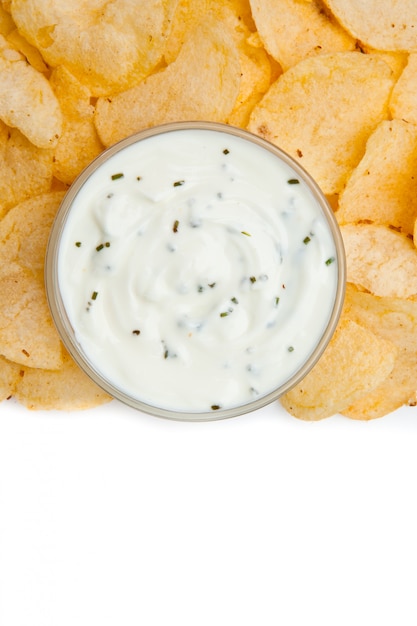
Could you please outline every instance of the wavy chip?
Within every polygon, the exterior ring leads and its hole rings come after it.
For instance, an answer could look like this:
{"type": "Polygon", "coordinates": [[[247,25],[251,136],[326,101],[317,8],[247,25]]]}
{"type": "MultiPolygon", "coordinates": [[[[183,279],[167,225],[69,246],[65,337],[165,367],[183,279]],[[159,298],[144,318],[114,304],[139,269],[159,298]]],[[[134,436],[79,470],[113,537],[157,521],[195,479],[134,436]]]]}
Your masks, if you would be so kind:
{"type": "Polygon", "coordinates": [[[55,369],[62,365],[62,353],[60,340],[51,318],[44,288],[43,270],[45,249],[51,225],[60,202],[63,197],[63,192],[55,192],[34,197],[18,205],[9,211],[0,223],[0,354],[10,360],[30,367],[55,369]]]}
{"type": "Polygon", "coordinates": [[[390,121],[383,121],[369,138],[364,156],[349,178],[345,188],[340,195],[337,217],[340,224],[366,220],[379,224],[391,225],[408,234],[412,234],[417,213],[417,126],[397,119],[390,121]]]}
{"type": "Polygon", "coordinates": [[[295,0],[250,0],[254,20],[260,36],[268,52],[281,66],[284,71],[295,65],[306,57],[322,53],[333,53],[339,51],[355,50],[356,42],[335,20],[331,20],[323,11],[318,3],[295,0]]]}
{"type": "Polygon", "coordinates": [[[20,33],[39,50],[47,63],[53,67],[65,65],[70,72],[90,88],[94,96],[106,95],[129,88],[149,74],[161,59],[177,0],[149,0],[145,2],[94,0],[73,0],[69,3],[65,0],[11,0],[11,11],[20,33]]]}
{"type": "Polygon", "coordinates": [[[64,66],[60,66],[51,73],[50,83],[59,102],[63,116],[63,125],[62,132],[54,152],[54,162],[53,173],[56,178],[66,184],[71,184],[84,168],[96,157],[101,153],[104,148],[98,137],[94,122],[94,115],[95,109],[91,102],[91,93],[89,89],[78,81],[64,66]]]}
{"type": "Polygon", "coordinates": [[[0,80],[1,84],[0,99],[0,119],[9,126],[18,128],[34,145],[40,148],[49,148],[55,146],[61,133],[62,117],[58,102],[46,78],[27,63],[23,56],[11,47],[0,34],[0,80]]]}
{"type": "Polygon", "coordinates": [[[32,410],[64,410],[69,411],[90,409],[108,402],[113,399],[101,389],[84,374],[68,354],[64,351],[62,367],[58,370],[53,371],[45,369],[39,369],[23,368],[23,376],[20,377],[14,392],[14,397],[23,405],[32,410]]]}
{"type": "Polygon", "coordinates": [[[334,54],[323,54],[305,59],[280,76],[251,114],[248,129],[281,147],[302,164],[316,180],[326,194],[335,194],[342,190],[351,171],[361,159],[369,136],[380,122],[388,117],[388,101],[394,82],[393,73],[389,66],[377,56],[362,54],[358,52],[342,52],[334,54]]]}
{"type": "Polygon", "coordinates": [[[32,196],[49,191],[53,177],[53,152],[49,149],[38,148],[16,129],[11,129],[0,121],[0,220],[9,209],[32,196]]]}
{"type": "Polygon", "coordinates": [[[347,261],[347,280],[378,296],[405,298],[417,297],[417,252],[412,240],[405,235],[382,225],[370,224],[349,224],[341,227],[341,231],[344,243],[347,261]]]}
{"type": "Polygon", "coordinates": [[[4,358],[5,357],[0,356],[0,402],[9,398],[13,395],[19,381],[21,370],[21,366],[4,358]]]}
{"type": "Polygon", "coordinates": [[[391,341],[381,338],[371,331],[345,316],[340,321],[335,333],[322,357],[302,382],[296,386],[281,398],[282,405],[291,415],[304,420],[320,420],[340,412],[384,382],[392,371],[396,360],[397,350],[391,341]]]}
{"type": "Polygon", "coordinates": [[[413,0],[324,0],[326,5],[344,28],[355,38],[375,49],[391,51],[396,50],[410,51],[417,48],[417,3],[413,0]]]}
{"type": "Polygon", "coordinates": [[[396,83],[394,87],[390,101],[390,110],[392,117],[400,119],[417,125],[417,52],[409,54],[407,63],[396,83]]]}
{"type": "Polygon", "coordinates": [[[382,339],[392,342],[397,348],[397,357],[392,371],[385,380],[378,385],[374,390],[341,411],[345,415],[353,419],[368,420],[378,418],[394,411],[404,405],[415,405],[417,401],[417,383],[416,379],[417,363],[417,302],[395,298],[381,298],[359,291],[350,285],[346,295],[346,306],[349,317],[365,327],[382,339]]]}
{"type": "Polygon", "coordinates": [[[163,123],[180,120],[201,120],[224,121],[233,109],[239,91],[240,79],[240,68],[238,52],[232,37],[224,26],[213,19],[208,19],[196,28],[184,44],[176,60],[164,70],[151,76],[136,87],[110,98],[100,98],[97,103],[95,121],[99,136],[104,145],[109,146],[121,139],[144,128],[163,123]]]}

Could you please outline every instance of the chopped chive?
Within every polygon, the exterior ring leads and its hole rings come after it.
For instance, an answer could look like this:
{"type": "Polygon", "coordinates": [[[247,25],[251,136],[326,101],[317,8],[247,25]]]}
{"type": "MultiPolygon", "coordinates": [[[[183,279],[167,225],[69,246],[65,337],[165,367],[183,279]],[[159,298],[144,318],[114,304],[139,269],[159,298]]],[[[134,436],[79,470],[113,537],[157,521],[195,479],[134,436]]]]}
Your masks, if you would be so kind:
{"type": "Polygon", "coordinates": [[[211,410],[218,410],[220,409],[220,405],[211,405],[211,410]]]}
{"type": "Polygon", "coordinates": [[[94,291],[91,296],[91,298],[93,301],[97,299],[98,293],[97,291],[94,291]]]}
{"type": "Polygon", "coordinates": [[[238,301],[236,297],[232,297],[231,300],[233,303],[238,304],[238,301]]]}
{"type": "Polygon", "coordinates": [[[104,244],[100,244],[96,247],[96,251],[100,251],[104,248],[104,244]]]}
{"type": "Polygon", "coordinates": [[[82,245],[80,241],[76,241],[78,242],[75,242],[75,246],[77,247],[81,247],[81,245],[82,245]]]}
{"type": "Polygon", "coordinates": [[[136,179],[138,181],[142,180],[142,177],[141,176],[137,176],[136,179]]]}
{"type": "Polygon", "coordinates": [[[221,312],[220,315],[220,317],[225,317],[229,315],[229,312],[221,312]]]}
{"type": "Polygon", "coordinates": [[[223,154],[227,155],[227,153],[228,155],[230,151],[226,148],[226,149],[223,150],[223,154]]]}
{"type": "Polygon", "coordinates": [[[137,329],[136,329],[132,331],[132,335],[133,334],[137,336],[141,334],[140,333],[141,331],[137,329]]]}
{"type": "Polygon", "coordinates": [[[255,283],[257,279],[256,278],[255,276],[251,276],[250,279],[251,283],[255,283]]]}
{"type": "Polygon", "coordinates": [[[326,265],[330,265],[335,262],[335,258],[333,257],[329,257],[331,258],[328,258],[325,262],[326,265]]]}
{"type": "Polygon", "coordinates": [[[182,186],[185,182],[184,180],[180,180],[173,183],[174,188],[175,187],[182,186]]]}
{"type": "Polygon", "coordinates": [[[168,350],[166,349],[164,352],[164,359],[167,359],[169,354],[168,350]]]}
{"type": "Polygon", "coordinates": [[[303,242],[306,246],[311,240],[312,239],[308,236],[306,236],[303,241],[303,242]]]}
{"type": "Polygon", "coordinates": [[[108,247],[106,248],[110,247],[110,242],[106,242],[105,245],[105,247],[108,247]]]}
{"type": "Polygon", "coordinates": [[[299,184],[300,181],[299,180],[295,178],[292,178],[288,180],[287,183],[291,185],[298,184],[299,184]]]}
{"type": "Polygon", "coordinates": [[[281,298],[277,297],[275,299],[275,306],[277,307],[279,303],[280,299],[281,298]]]}
{"type": "Polygon", "coordinates": [[[178,231],[179,221],[177,220],[176,219],[173,225],[173,228],[172,229],[174,233],[177,233],[178,231]]]}
{"type": "Polygon", "coordinates": [[[288,352],[292,352],[294,351],[294,347],[293,346],[289,346],[288,348],[288,352]]]}
{"type": "Polygon", "coordinates": [[[120,179],[124,177],[124,174],[122,173],[116,173],[111,176],[111,180],[115,180],[120,179]]]}
{"type": "Polygon", "coordinates": [[[242,234],[246,236],[251,237],[251,234],[245,231],[241,231],[241,235],[242,234]]]}

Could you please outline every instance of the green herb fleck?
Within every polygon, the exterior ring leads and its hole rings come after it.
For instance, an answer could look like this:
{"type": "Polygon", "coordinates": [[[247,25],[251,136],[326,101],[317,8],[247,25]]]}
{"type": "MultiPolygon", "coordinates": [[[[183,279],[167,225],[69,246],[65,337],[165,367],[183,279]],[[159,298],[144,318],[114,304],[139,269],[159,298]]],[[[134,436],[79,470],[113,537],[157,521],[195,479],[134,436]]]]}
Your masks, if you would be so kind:
{"type": "Polygon", "coordinates": [[[281,298],[277,297],[275,299],[275,306],[277,307],[279,303],[280,299],[281,298]]]}
{"type": "Polygon", "coordinates": [[[140,176],[138,176],[136,177],[137,181],[141,181],[142,179],[142,177],[140,176]]]}
{"type": "Polygon", "coordinates": [[[93,301],[97,299],[98,293],[97,291],[94,291],[91,296],[91,298],[93,301]]]}
{"type": "Polygon", "coordinates": [[[124,177],[124,174],[122,173],[116,173],[111,176],[111,180],[116,180],[120,179],[124,177]]]}
{"type": "Polygon", "coordinates": [[[214,288],[216,284],[215,282],[211,283],[207,285],[211,288],[214,288]]]}
{"type": "Polygon", "coordinates": [[[306,236],[303,241],[303,242],[306,246],[311,240],[312,239],[308,236],[306,236]]]}
{"type": "Polygon", "coordinates": [[[109,248],[111,244],[109,243],[111,242],[106,242],[105,245],[105,247],[109,248]]]}
{"type": "Polygon", "coordinates": [[[169,354],[168,349],[165,349],[164,354],[164,359],[167,359],[169,354]]]}
{"type": "Polygon", "coordinates": [[[201,293],[205,290],[204,289],[202,285],[199,285],[197,289],[198,292],[201,293]]]}
{"type": "Polygon", "coordinates": [[[220,405],[217,405],[215,404],[211,406],[211,410],[216,411],[214,410],[218,410],[220,409],[220,405]]]}
{"type": "Polygon", "coordinates": [[[301,182],[299,180],[295,178],[292,178],[288,180],[287,183],[291,185],[298,184],[301,182]]]}
{"type": "Polygon", "coordinates": [[[174,224],[173,225],[173,229],[172,229],[174,233],[177,233],[178,232],[179,220],[175,220],[174,224]]]}
{"type": "Polygon", "coordinates": [[[185,181],[184,180],[180,180],[173,183],[174,188],[175,187],[181,186],[184,185],[185,181]]]}
{"type": "Polygon", "coordinates": [[[100,244],[96,247],[96,251],[100,251],[104,248],[104,244],[100,244]]]}
{"type": "Polygon", "coordinates": [[[226,148],[223,150],[223,154],[228,155],[230,151],[226,148]]]}
{"type": "Polygon", "coordinates": [[[327,266],[330,265],[335,262],[335,258],[333,257],[328,258],[325,262],[325,263],[327,266]]]}
{"type": "Polygon", "coordinates": [[[223,311],[225,312],[221,312],[220,314],[220,317],[225,317],[229,315],[229,312],[223,311]]]}
{"type": "Polygon", "coordinates": [[[234,304],[238,304],[238,301],[236,297],[232,297],[231,300],[234,304]]]}
{"type": "Polygon", "coordinates": [[[245,231],[241,231],[241,235],[242,234],[246,236],[251,237],[251,234],[245,231]]]}
{"type": "Polygon", "coordinates": [[[288,348],[288,352],[292,352],[294,351],[294,347],[293,346],[289,346],[288,348]]]}
{"type": "Polygon", "coordinates": [[[137,329],[136,329],[132,331],[132,335],[133,334],[137,336],[139,336],[141,331],[137,329]]]}
{"type": "Polygon", "coordinates": [[[76,247],[81,247],[81,245],[82,245],[80,241],[77,241],[75,244],[76,247]]]}
{"type": "Polygon", "coordinates": [[[256,278],[255,276],[251,276],[250,279],[251,283],[255,283],[257,279],[256,278]]]}

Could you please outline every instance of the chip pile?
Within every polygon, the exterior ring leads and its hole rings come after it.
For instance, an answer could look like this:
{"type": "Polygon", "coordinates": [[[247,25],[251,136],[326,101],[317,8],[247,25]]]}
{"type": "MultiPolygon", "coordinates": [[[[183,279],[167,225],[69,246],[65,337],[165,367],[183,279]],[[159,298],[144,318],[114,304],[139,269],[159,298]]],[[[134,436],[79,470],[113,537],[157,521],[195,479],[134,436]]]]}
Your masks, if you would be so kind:
{"type": "Polygon", "coordinates": [[[299,161],[318,182],[333,208],[341,228],[347,254],[348,286],[344,310],[335,334],[322,358],[305,379],[280,400],[289,413],[304,420],[317,420],[340,413],[354,419],[367,420],[383,416],[404,405],[417,405],[417,5],[415,0],[233,0],[112,0],[4,0],[0,1],[0,371],[0,401],[13,397],[30,409],[76,410],[97,406],[111,399],[76,366],[61,344],[48,309],[43,281],[44,257],[50,226],[64,194],[75,178],[105,148],[138,130],[176,120],[213,120],[241,127],[270,140],[299,161]]]}

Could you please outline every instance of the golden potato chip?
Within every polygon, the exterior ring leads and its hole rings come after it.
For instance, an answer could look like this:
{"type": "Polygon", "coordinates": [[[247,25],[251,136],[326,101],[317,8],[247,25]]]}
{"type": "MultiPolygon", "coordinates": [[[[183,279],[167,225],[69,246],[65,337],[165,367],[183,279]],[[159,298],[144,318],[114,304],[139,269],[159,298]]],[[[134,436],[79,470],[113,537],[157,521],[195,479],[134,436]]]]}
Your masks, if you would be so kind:
{"type": "Polygon", "coordinates": [[[21,370],[21,366],[4,358],[0,356],[0,401],[10,398],[13,394],[18,383],[20,375],[21,370]]]}
{"type": "Polygon", "coordinates": [[[382,339],[369,330],[343,316],[333,337],[320,360],[301,382],[281,398],[282,405],[292,415],[303,420],[318,420],[329,417],[341,411],[383,382],[393,369],[396,358],[397,349],[390,341],[382,339]]]}
{"type": "Polygon", "coordinates": [[[46,62],[53,67],[65,65],[70,72],[90,88],[94,96],[105,95],[129,88],[148,75],[161,59],[177,0],[149,0],[133,3],[129,0],[110,2],[106,0],[73,0],[69,3],[65,0],[12,0],[11,11],[20,33],[39,50],[46,62]]]}
{"type": "Polygon", "coordinates": [[[102,98],[97,101],[95,123],[100,137],[104,145],[109,146],[121,139],[144,128],[167,122],[181,120],[201,120],[224,121],[233,109],[239,91],[240,77],[240,67],[238,53],[232,37],[222,24],[212,19],[207,19],[193,31],[176,60],[164,70],[149,77],[136,87],[110,98],[102,98]]]}
{"type": "Polygon", "coordinates": [[[390,101],[390,111],[393,118],[398,118],[417,125],[417,52],[409,55],[407,64],[394,87],[390,101]]]}
{"type": "Polygon", "coordinates": [[[14,267],[6,274],[0,274],[0,354],[12,361],[37,368],[48,368],[55,369],[61,367],[62,363],[61,346],[59,338],[52,321],[46,299],[42,276],[19,267],[14,267]]]}
{"type": "Polygon", "coordinates": [[[21,35],[17,29],[14,29],[7,37],[7,42],[16,50],[22,54],[33,68],[40,72],[47,72],[48,68],[38,50],[33,46],[21,35]]]}
{"type": "Polygon", "coordinates": [[[417,215],[417,126],[398,119],[390,121],[382,121],[368,140],[364,156],[352,173],[344,190],[340,193],[337,217],[340,224],[364,220],[368,220],[378,224],[385,224],[400,228],[405,233],[413,233],[414,221],[417,215]]]}
{"type": "Polygon", "coordinates": [[[71,184],[79,173],[104,149],[98,137],[94,122],[94,107],[91,103],[91,94],[88,88],[82,85],[63,65],[53,71],[50,79],[50,83],[58,99],[63,115],[63,125],[62,132],[54,152],[54,176],[66,184],[71,184]],[[78,149],[82,145],[82,150],[78,149]]]}
{"type": "Polygon", "coordinates": [[[22,203],[10,210],[0,223],[0,354],[10,360],[32,367],[55,369],[62,365],[61,344],[51,318],[44,288],[43,269],[45,249],[51,225],[58,207],[63,197],[62,191],[37,196],[22,203]]]}
{"type": "Polygon", "coordinates": [[[0,274],[7,274],[8,266],[15,264],[33,272],[43,272],[45,252],[51,226],[56,213],[64,194],[60,192],[42,194],[31,198],[11,209],[0,223],[0,274]]]}
{"type": "Polygon", "coordinates": [[[110,401],[111,397],[88,378],[65,351],[63,359],[63,366],[58,370],[33,369],[25,367],[17,385],[14,396],[21,404],[32,410],[83,410],[95,407],[110,401]]]}
{"type": "Polygon", "coordinates": [[[323,11],[319,3],[296,0],[250,0],[254,20],[260,36],[268,52],[281,66],[284,71],[293,66],[306,57],[321,53],[331,53],[342,51],[355,50],[356,42],[335,20],[331,20],[323,11]]]}
{"type": "Polygon", "coordinates": [[[1,84],[0,99],[0,117],[8,126],[16,127],[36,146],[40,148],[50,148],[56,144],[61,131],[62,117],[58,102],[46,78],[27,63],[23,56],[11,47],[0,34],[0,80],[1,84]]]}
{"type": "Polygon", "coordinates": [[[376,57],[356,52],[341,52],[333,54],[323,54],[307,58],[285,72],[272,86],[251,114],[248,129],[277,145],[300,162],[316,180],[326,195],[341,192],[353,167],[357,165],[364,151],[367,139],[379,122],[388,117],[388,100],[394,81],[391,70],[387,64],[376,57]]]}
{"type": "Polygon", "coordinates": [[[382,225],[370,224],[348,224],[341,227],[341,231],[345,248],[347,263],[347,280],[376,295],[388,297],[409,298],[417,296],[417,252],[412,240],[405,235],[382,225]]]}
{"type": "Polygon", "coordinates": [[[36,147],[16,129],[11,129],[0,121],[0,220],[10,208],[34,195],[49,191],[52,182],[53,172],[53,151],[36,147]]]}
{"type": "Polygon", "coordinates": [[[375,49],[388,51],[399,50],[409,51],[417,48],[417,3],[413,0],[324,0],[325,3],[343,27],[355,38],[375,49]]]}
{"type": "Polygon", "coordinates": [[[346,300],[347,314],[358,323],[367,328],[380,338],[385,339],[395,344],[398,350],[398,354],[392,371],[387,378],[370,393],[341,411],[345,416],[356,419],[367,420],[381,417],[394,411],[405,404],[415,404],[417,400],[417,302],[408,300],[391,298],[382,298],[358,291],[351,286],[347,291],[346,300]]]}

